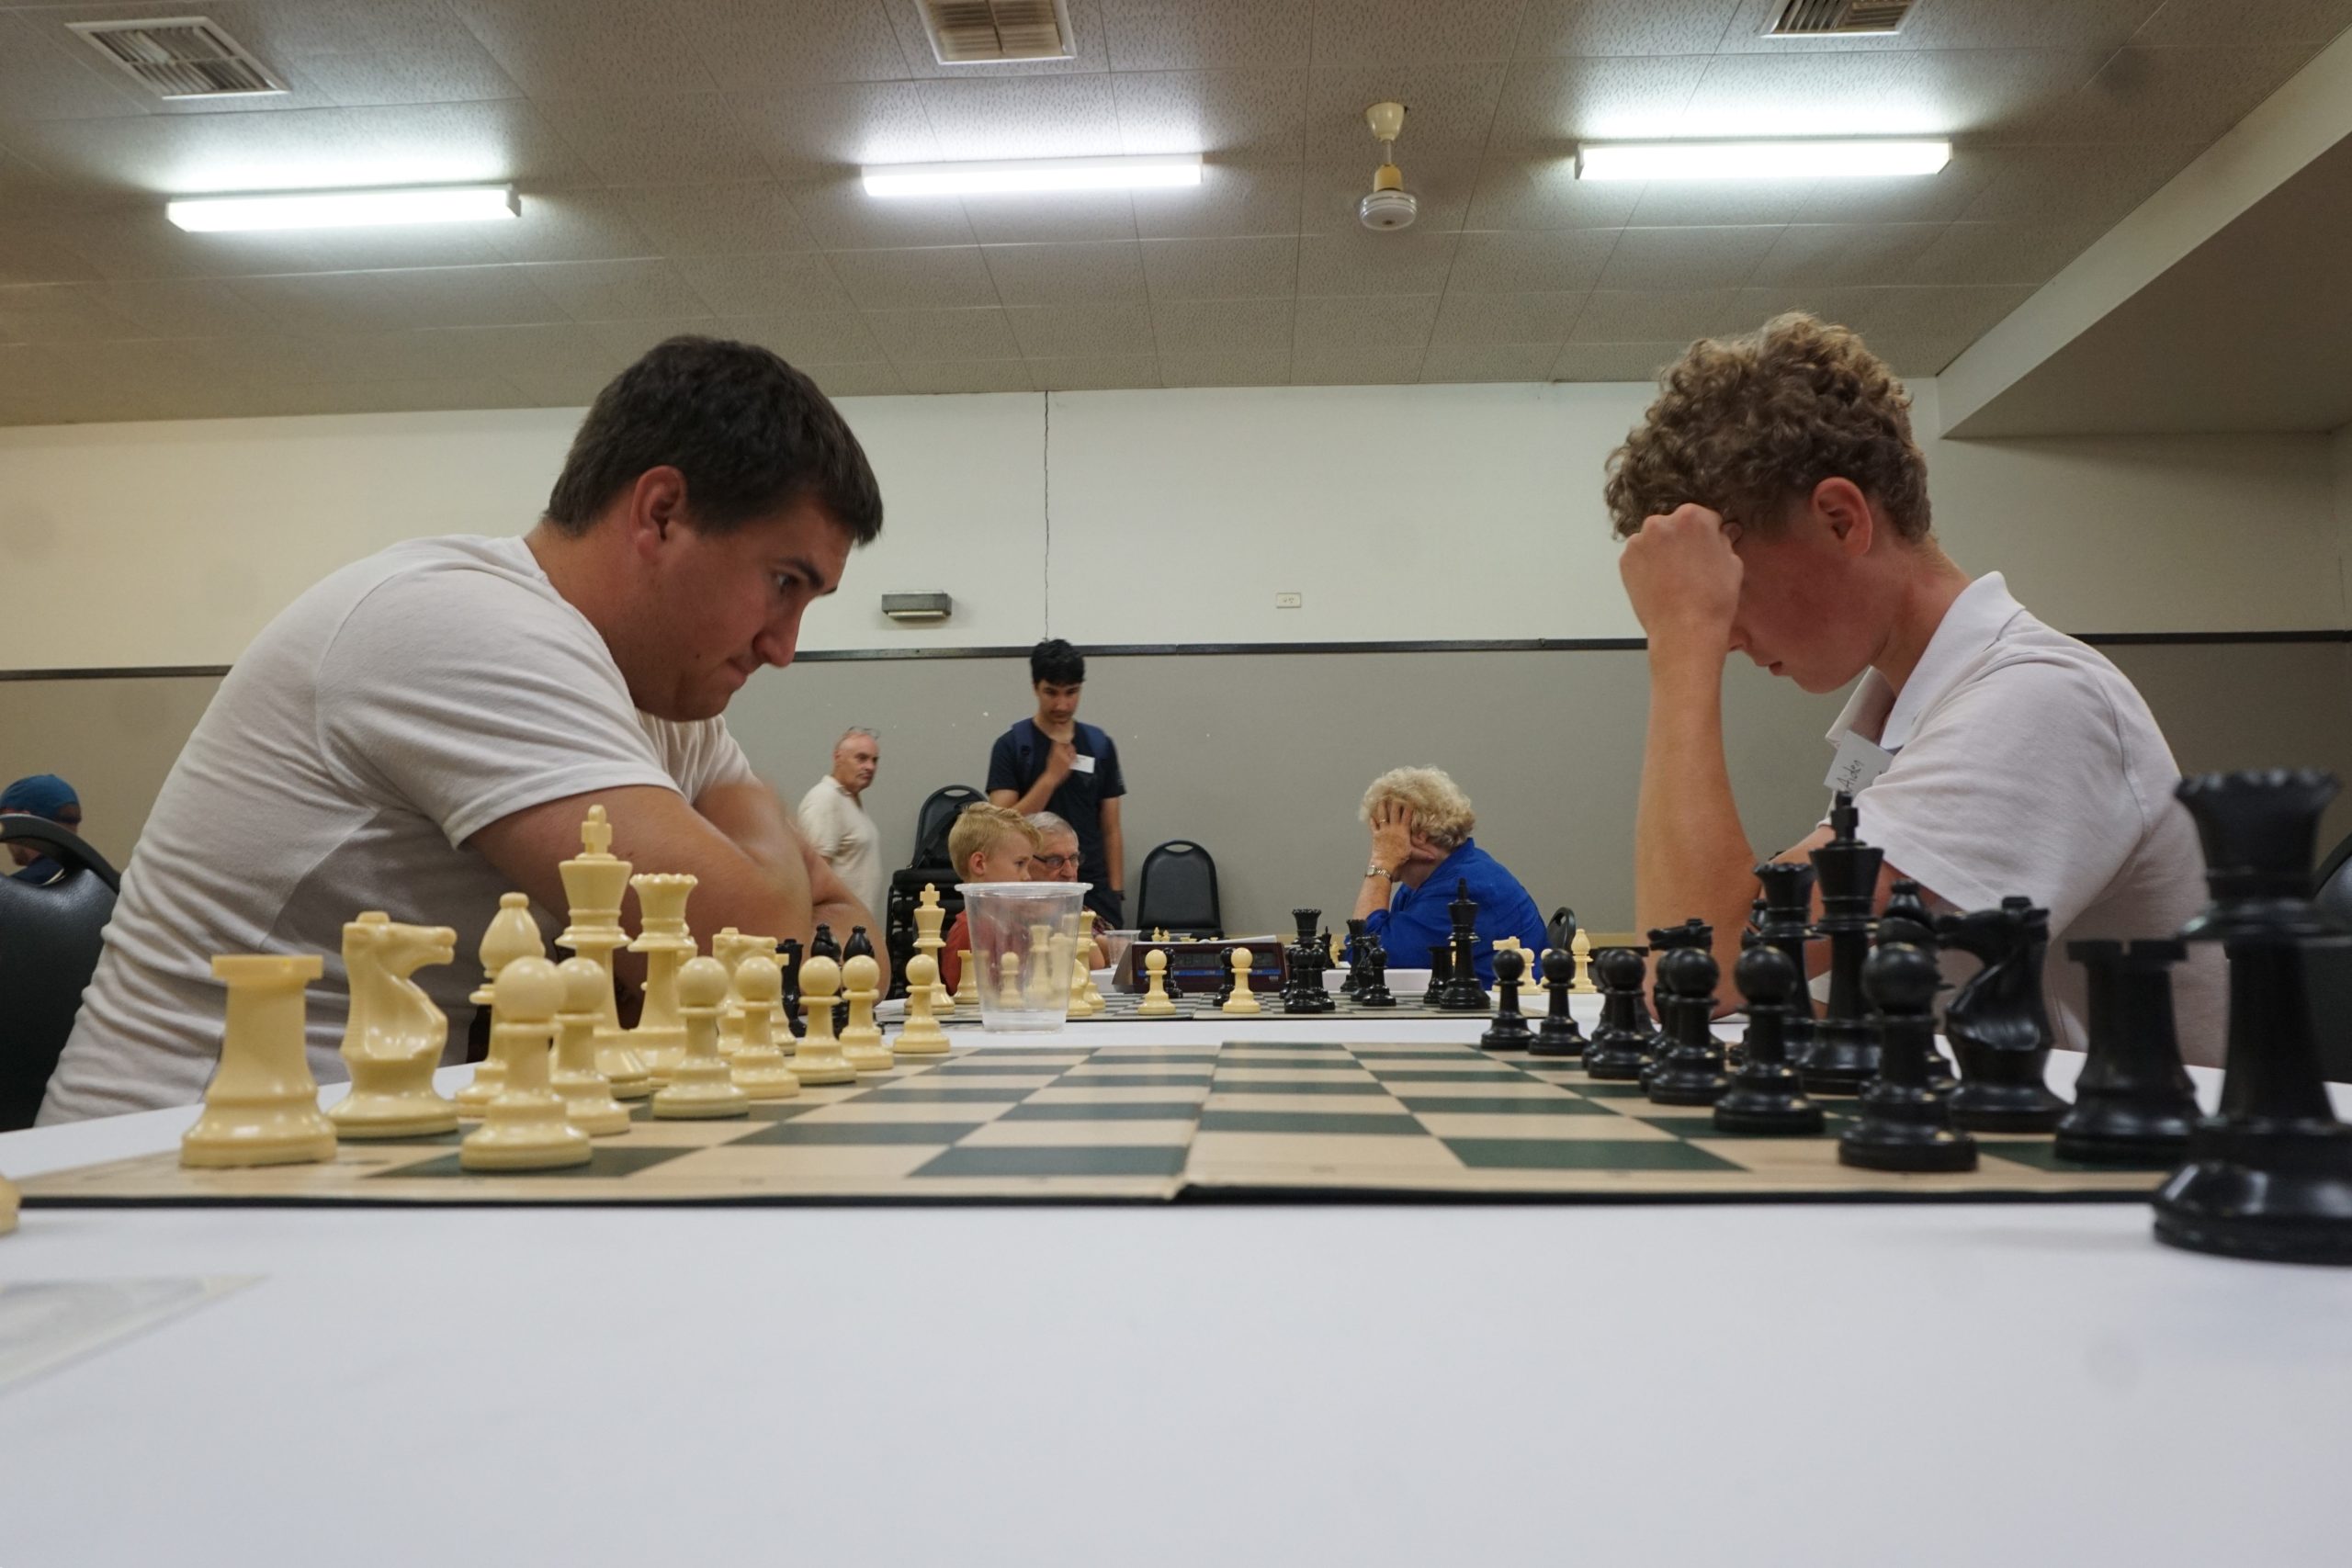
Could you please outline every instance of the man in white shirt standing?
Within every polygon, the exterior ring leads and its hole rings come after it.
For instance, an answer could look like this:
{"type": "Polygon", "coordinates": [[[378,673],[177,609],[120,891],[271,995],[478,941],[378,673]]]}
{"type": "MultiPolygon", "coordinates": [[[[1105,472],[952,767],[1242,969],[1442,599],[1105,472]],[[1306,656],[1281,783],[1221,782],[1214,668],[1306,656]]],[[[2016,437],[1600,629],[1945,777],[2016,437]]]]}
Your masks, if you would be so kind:
{"type": "Polygon", "coordinates": [[[878,827],[862,807],[862,795],[872,784],[878,767],[878,737],[869,728],[853,727],[835,743],[830,773],[810,787],[798,805],[797,820],[803,836],[868,911],[882,911],[886,889],[880,853],[878,827]]]}
{"type": "MultiPolygon", "coordinates": [[[[2083,974],[2064,953],[2067,940],[2169,938],[2206,900],[2194,826],[2172,795],[2178,770],[2145,702],[2105,657],[2040,622],[2011,596],[1997,571],[1971,581],[1931,534],[1925,461],[1911,434],[1905,389],[1852,332],[1792,313],[1746,337],[1700,342],[1661,376],[1663,392],[1611,461],[1605,497],[1623,547],[1620,571],[1647,637],[1651,694],[1635,839],[1636,923],[1647,930],[1700,916],[1714,927],[1717,957],[1728,973],[1758,882],[1728,776],[1721,702],[1723,662],[1735,651],[1817,694],[1862,679],[1831,735],[1834,786],[1856,793],[1860,837],[1885,851],[1880,897],[1898,876],[1919,882],[1936,909],[1987,908],[2021,894],[2051,913],[2045,989],[2061,1044],[2083,1044],[2083,974]]],[[[2188,1060],[2218,1065],[2223,1041],[2224,975],[2211,943],[2176,972],[2177,1019],[2188,1060]]],[[[1820,827],[1778,858],[1800,859],[1830,836],[1820,827]]]]}
{"type": "MultiPolygon", "coordinates": [[[[365,909],[458,931],[459,953],[471,956],[504,890],[522,890],[550,941],[567,908],[557,863],[577,853],[588,806],[606,807],[616,852],[643,872],[693,874],[692,927],[807,938],[820,919],[841,931],[875,920],[798,837],[773,790],[756,778],[720,715],[760,668],[789,664],[808,604],[838,587],[850,550],[879,533],[883,505],[871,468],[845,421],[810,380],[764,348],[684,336],[657,345],[605,389],[582,421],[540,521],[524,536],[413,538],[336,571],[300,596],[257,636],[232,669],[164,783],[130,862],[98,965],[40,1114],[45,1123],[191,1102],[204,1089],[220,1053],[223,991],[209,969],[216,953],[323,954],[326,976],[308,995],[308,1055],[322,1082],[347,1077],[336,1051],[349,999],[340,953],[342,926],[365,909]]],[[[420,971],[415,978],[463,1032],[479,969],[465,962],[420,971]]]]}

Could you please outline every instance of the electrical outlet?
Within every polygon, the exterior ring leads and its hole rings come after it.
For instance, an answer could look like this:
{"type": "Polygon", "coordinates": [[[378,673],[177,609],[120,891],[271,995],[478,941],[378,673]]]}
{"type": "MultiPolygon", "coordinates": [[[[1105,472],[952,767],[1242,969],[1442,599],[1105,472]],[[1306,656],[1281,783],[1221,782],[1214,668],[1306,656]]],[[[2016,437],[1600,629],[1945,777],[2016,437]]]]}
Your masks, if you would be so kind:
{"type": "Polygon", "coordinates": [[[1303,594],[1298,592],[1277,592],[1275,599],[1275,606],[1278,610],[1286,609],[1298,609],[1303,607],[1303,594]]]}

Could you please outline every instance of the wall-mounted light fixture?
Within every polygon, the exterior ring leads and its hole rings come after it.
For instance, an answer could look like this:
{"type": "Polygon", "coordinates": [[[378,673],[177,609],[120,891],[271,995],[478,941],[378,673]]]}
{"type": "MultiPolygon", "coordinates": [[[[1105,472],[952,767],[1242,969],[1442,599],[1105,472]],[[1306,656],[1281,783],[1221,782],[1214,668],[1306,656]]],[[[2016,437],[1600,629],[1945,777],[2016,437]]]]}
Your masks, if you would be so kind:
{"type": "Polygon", "coordinates": [[[953,601],[949,592],[934,592],[887,593],[882,596],[882,610],[886,616],[902,624],[933,624],[946,621],[952,615],[953,601]]]}

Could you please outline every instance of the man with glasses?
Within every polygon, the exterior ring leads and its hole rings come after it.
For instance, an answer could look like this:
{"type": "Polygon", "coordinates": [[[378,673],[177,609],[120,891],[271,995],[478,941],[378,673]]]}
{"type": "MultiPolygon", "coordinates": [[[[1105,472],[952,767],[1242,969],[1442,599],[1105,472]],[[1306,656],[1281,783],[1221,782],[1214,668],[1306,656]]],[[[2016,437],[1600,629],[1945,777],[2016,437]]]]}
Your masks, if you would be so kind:
{"type": "MultiPolygon", "coordinates": [[[[1028,863],[1028,876],[1033,881],[1077,882],[1082,854],[1077,831],[1067,820],[1048,810],[1031,813],[1024,818],[1039,836],[1039,847],[1028,863]]],[[[1094,944],[1091,967],[1099,968],[1106,965],[1105,948],[1101,938],[1111,927],[1100,915],[1090,912],[1093,920],[1094,944]]]]}

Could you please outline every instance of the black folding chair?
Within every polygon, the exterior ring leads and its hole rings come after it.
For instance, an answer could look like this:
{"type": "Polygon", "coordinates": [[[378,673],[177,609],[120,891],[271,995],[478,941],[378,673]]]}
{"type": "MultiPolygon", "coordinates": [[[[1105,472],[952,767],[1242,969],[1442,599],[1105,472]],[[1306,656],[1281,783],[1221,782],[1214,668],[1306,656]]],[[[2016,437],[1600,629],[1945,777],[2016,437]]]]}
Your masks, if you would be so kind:
{"type": "Polygon", "coordinates": [[[954,820],[966,806],[986,798],[982,792],[968,785],[952,784],[936,789],[925,797],[919,809],[914,854],[909,864],[912,868],[952,865],[947,848],[947,836],[954,820]]]}
{"type": "Polygon", "coordinates": [[[0,843],[22,842],[33,845],[65,869],[55,880],[41,885],[15,879],[12,863],[0,857],[0,1132],[32,1125],[100,954],[101,935],[116,903],[120,880],[107,860],[72,831],[44,818],[11,813],[0,817],[0,843]]]}
{"type": "Polygon", "coordinates": [[[1171,932],[1216,938],[1224,935],[1215,860],[1204,847],[1191,840],[1170,840],[1155,847],[1144,858],[1139,874],[1134,927],[1148,933],[1162,927],[1171,932]]]}

